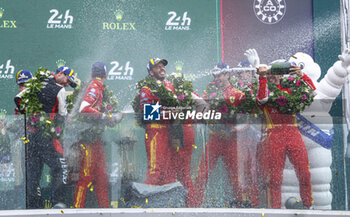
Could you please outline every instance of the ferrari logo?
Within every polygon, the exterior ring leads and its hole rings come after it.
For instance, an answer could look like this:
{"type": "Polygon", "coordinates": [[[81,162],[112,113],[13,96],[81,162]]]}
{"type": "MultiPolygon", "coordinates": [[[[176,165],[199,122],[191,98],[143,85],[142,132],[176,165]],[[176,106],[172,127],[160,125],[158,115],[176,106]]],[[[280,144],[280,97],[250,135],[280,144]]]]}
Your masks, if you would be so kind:
{"type": "Polygon", "coordinates": [[[234,103],[235,102],[235,98],[236,97],[232,96],[229,98],[231,103],[234,103]]]}

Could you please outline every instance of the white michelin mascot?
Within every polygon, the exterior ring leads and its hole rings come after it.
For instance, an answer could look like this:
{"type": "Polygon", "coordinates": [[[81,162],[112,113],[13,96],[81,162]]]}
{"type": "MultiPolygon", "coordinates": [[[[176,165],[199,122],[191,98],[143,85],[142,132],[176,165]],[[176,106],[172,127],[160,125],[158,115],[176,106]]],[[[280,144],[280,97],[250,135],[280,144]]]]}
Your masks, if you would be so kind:
{"type": "MultiPolygon", "coordinates": [[[[312,57],[307,54],[298,52],[288,60],[302,67],[302,72],[308,75],[313,81],[316,87],[316,95],[311,106],[306,109],[298,118],[298,124],[305,144],[308,151],[309,160],[314,203],[314,209],[331,209],[332,197],[330,190],[330,184],[332,179],[332,175],[330,167],[332,162],[331,147],[333,132],[332,118],[329,114],[332,104],[341,91],[343,86],[346,81],[346,77],[350,74],[350,50],[346,49],[339,57],[339,61],[335,62],[333,66],[329,68],[324,78],[319,82],[317,82],[321,74],[321,70],[318,64],[313,61],[312,57]]],[[[287,158],[286,166],[283,173],[282,196],[282,204],[289,206],[285,202],[290,198],[300,198],[298,180],[292,165],[287,158]]]]}

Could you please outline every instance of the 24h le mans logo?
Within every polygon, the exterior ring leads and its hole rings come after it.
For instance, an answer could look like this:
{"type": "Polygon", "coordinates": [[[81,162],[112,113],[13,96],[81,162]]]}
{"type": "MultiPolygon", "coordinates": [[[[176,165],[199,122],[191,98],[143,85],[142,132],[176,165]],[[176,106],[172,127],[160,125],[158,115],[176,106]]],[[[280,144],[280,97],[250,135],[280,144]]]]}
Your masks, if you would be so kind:
{"type": "Polygon", "coordinates": [[[274,24],[278,23],[282,19],[285,14],[286,10],[286,5],[285,0],[254,0],[254,11],[257,18],[262,22],[266,24],[274,24]]]}

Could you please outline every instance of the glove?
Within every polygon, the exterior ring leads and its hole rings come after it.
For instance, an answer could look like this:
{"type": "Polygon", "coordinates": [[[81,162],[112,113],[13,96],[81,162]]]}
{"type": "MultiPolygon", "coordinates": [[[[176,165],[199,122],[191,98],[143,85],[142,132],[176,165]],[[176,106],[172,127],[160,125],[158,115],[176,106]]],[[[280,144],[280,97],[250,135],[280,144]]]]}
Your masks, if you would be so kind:
{"type": "Polygon", "coordinates": [[[254,68],[258,68],[260,64],[260,60],[257,52],[255,49],[248,49],[244,54],[247,58],[249,62],[254,68]]]}

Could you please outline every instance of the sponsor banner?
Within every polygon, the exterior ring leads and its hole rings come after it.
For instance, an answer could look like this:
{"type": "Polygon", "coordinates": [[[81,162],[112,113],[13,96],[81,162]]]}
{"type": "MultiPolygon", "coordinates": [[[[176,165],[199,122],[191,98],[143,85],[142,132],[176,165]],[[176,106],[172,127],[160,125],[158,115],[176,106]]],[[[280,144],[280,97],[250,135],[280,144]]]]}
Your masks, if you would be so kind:
{"type": "Polygon", "coordinates": [[[306,136],[323,147],[329,150],[332,146],[333,138],[334,134],[334,130],[332,129],[327,133],[324,132],[315,125],[306,119],[306,118],[299,114],[296,114],[297,121],[300,132],[305,136],[306,136]]]}

